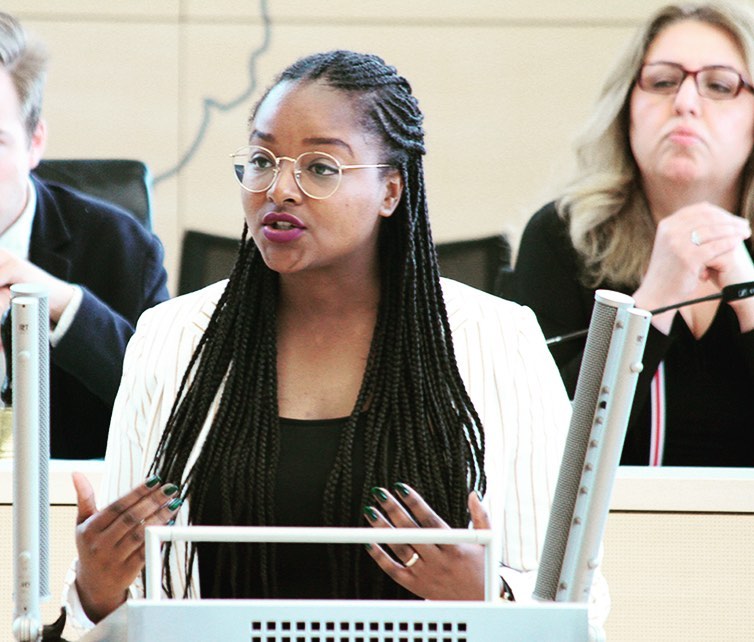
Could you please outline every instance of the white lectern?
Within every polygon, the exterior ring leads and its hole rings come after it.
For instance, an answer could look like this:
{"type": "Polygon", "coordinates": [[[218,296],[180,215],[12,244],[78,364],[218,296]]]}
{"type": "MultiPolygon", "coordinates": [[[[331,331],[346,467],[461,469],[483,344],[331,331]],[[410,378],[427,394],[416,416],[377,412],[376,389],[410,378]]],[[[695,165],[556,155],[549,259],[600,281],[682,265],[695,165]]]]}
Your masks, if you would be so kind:
{"type": "Polygon", "coordinates": [[[494,567],[493,535],[490,531],[434,529],[310,528],[218,527],[148,527],[146,536],[147,588],[148,599],[130,600],[83,638],[82,642],[116,641],[141,642],[160,640],[246,642],[498,642],[517,640],[580,642],[588,639],[587,609],[585,604],[547,603],[521,604],[504,602],[495,598],[497,579],[494,567]],[[285,600],[168,600],[159,598],[161,541],[205,541],[359,543],[449,543],[476,542],[486,545],[487,601],[461,602],[457,601],[285,600]]]}

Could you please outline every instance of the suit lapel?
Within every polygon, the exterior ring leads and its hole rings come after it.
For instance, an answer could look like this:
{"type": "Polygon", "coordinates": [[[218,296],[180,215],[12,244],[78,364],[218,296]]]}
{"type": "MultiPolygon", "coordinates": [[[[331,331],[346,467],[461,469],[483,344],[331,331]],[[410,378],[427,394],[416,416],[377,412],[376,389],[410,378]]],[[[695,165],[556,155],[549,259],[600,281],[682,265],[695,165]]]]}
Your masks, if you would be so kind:
{"type": "Polygon", "coordinates": [[[59,206],[50,190],[36,178],[32,177],[37,193],[37,204],[32,229],[30,249],[30,258],[31,262],[53,275],[64,280],[69,280],[71,276],[71,263],[66,251],[70,246],[72,239],[59,206]]]}

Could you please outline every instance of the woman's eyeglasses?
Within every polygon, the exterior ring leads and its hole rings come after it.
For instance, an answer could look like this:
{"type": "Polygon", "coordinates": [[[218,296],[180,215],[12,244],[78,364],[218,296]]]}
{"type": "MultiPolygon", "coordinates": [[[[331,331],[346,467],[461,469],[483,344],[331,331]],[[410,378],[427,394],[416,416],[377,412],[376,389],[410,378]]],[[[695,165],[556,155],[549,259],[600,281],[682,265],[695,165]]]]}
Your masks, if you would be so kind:
{"type": "Polygon", "coordinates": [[[343,171],[354,169],[393,167],[388,164],[370,164],[348,165],[341,164],[336,158],[324,152],[315,151],[303,153],[296,158],[283,156],[277,157],[269,150],[260,146],[247,146],[239,149],[231,155],[233,160],[234,174],[240,185],[249,192],[256,193],[265,192],[273,186],[281,170],[281,161],[285,160],[293,163],[293,174],[298,187],[309,197],[320,200],[328,198],[336,192],[341,182],[343,171]]]}
{"type": "Polygon", "coordinates": [[[695,71],[691,71],[676,63],[667,62],[645,63],[641,68],[637,80],[638,86],[646,92],[663,95],[676,95],[688,75],[694,79],[697,91],[700,96],[714,100],[727,100],[735,98],[743,88],[754,93],[754,87],[742,78],[740,73],[731,67],[720,65],[705,66],[695,71]]]}

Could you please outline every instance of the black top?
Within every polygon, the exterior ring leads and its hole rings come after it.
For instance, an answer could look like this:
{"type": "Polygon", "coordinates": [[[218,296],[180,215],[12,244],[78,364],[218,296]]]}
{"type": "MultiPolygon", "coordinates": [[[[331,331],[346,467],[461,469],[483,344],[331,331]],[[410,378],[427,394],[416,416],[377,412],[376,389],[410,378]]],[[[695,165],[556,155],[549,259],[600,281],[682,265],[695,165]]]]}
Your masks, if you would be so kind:
{"type": "MultiPolygon", "coordinates": [[[[276,477],[275,492],[276,523],[280,526],[324,526],[322,507],[326,483],[336,457],[342,431],[348,418],[310,421],[280,418],[280,455],[276,477]]],[[[284,599],[323,599],[333,597],[328,544],[277,544],[275,553],[277,592],[273,597],[284,599]]],[[[198,544],[198,552],[201,594],[205,597],[229,597],[262,598],[262,592],[255,587],[248,594],[233,596],[229,586],[222,586],[219,591],[213,590],[212,583],[218,550],[217,544],[198,544]]],[[[360,544],[351,546],[360,558],[360,584],[356,592],[338,595],[342,599],[373,597],[375,578],[383,573],[360,544]]],[[[353,514],[359,516],[355,526],[367,526],[366,520],[361,517],[362,509],[361,491],[364,483],[363,431],[357,429],[355,437],[353,467],[353,514]]],[[[219,523],[219,518],[209,515],[205,523],[219,523]]],[[[336,555],[340,548],[350,545],[332,545],[336,555]]],[[[397,595],[402,598],[411,598],[409,593],[397,595]]],[[[385,576],[388,582],[395,587],[394,583],[385,576]]]]}
{"type": "MultiPolygon", "coordinates": [[[[651,411],[650,384],[660,362],[665,364],[666,432],[663,465],[754,466],[754,406],[749,397],[754,391],[754,332],[741,333],[735,311],[722,302],[711,326],[699,340],[695,339],[680,314],[676,314],[669,336],[651,327],[643,359],[644,369],[639,379],[621,464],[640,465],[649,463],[651,411]]],[[[572,245],[566,226],[551,202],[535,214],[527,225],[522,238],[516,266],[516,300],[534,309],[546,338],[588,328],[596,289],[585,288],[578,280],[583,265],[572,245]]],[[[570,396],[574,394],[585,343],[584,338],[551,345],[551,349],[570,396]]],[[[599,287],[631,294],[631,289],[606,283],[599,287]]]]}

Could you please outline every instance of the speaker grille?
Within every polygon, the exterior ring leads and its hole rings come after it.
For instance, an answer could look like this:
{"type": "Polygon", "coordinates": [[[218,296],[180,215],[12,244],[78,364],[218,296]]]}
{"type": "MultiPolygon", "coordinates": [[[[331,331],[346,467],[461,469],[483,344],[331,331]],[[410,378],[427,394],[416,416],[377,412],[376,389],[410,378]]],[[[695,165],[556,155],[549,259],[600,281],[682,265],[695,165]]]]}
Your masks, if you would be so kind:
{"type": "Polygon", "coordinates": [[[340,619],[330,618],[321,620],[304,618],[298,619],[282,619],[270,618],[262,620],[254,620],[250,622],[251,642],[470,642],[467,622],[448,617],[440,621],[422,621],[395,619],[340,619]]]}
{"type": "Polygon", "coordinates": [[[545,600],[555,600],[569,533],[594,416],[594,412],[611,341],[613,328],[618,309],[597,300],[595,304],[590,323],[589,331],[579,375],[573,403],[573,412],[556,489],[544,544],[544,550],[534,592],[535,597],[545,600]]]}
{"type": "Polygon", "coordinates": [[[49,490],[49,375],[50,371],[49,360],[49,311],[48,298],[46,294],[37,294],[39,317],[39,456],[40,528],[39,536],[40,540],[40,599],[51,597],[49,576],[50,546],[50,513],[49,490]]]}

